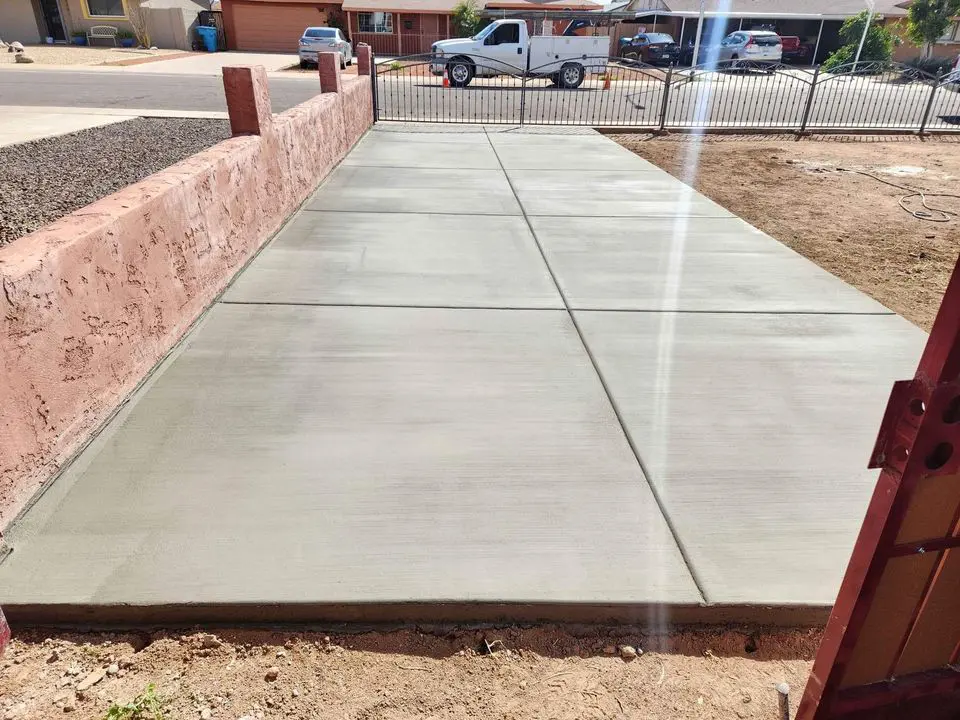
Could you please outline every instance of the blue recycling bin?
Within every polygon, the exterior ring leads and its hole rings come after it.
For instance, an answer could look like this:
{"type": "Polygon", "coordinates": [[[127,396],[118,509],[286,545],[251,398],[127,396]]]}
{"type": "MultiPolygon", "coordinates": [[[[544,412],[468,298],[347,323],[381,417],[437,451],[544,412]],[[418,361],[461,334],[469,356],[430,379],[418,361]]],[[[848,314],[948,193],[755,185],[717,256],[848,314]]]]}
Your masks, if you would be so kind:
{"type": "Polygon", "coordinates": [[[217,28],[210,26],[197,26],[196,30],[204,44],[206,51],[211,52],[216,52],[218,48],[217,35],[217,28]]]}

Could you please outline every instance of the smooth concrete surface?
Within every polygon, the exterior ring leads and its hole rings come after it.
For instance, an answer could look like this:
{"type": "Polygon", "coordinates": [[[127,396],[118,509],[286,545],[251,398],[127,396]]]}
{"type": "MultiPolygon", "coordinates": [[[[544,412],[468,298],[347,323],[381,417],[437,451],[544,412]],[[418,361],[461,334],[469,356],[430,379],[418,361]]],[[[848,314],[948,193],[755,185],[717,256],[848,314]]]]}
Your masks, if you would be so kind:
{"type": "MultiPolygon", "coordinates": [[[[123,67],[123,71],[133,74],[158,75],[220,75],[223,67],[240,65],[253,66],[263,66],[268,72],[281,70],[299,64],[299,56],[295,53],[262,53],[235,51],[210,53],[197,53],[190,56],[181,56],[159,61],[123,67]]],[[[296,37],[292,43],[296,45],[296,37]]]]}
{"type": "Polygon", "coordinates": [[[454,168],[459,169],[500,169],[500,164],[485,134],[430,134],[378,132],[368,134],[342,164],[349,166],[454,168]]]}
{"type": "Polygon", "coordinates": [[[646,175],[670,176],[665,172],[613,141],[598,137],[595,133],[591,135],[564,135],[559,143],[556,135],[536,134],[524,132],[489,132],[490,141],[497,153],[504,168],[508,170],[599,170],[603,171],[618,170],[643,171],[646,175]]]}
{"type": "Polygon", "coordinates": [[[284,228],[224,296],[226,302],[462,307],[564,308],[530,230],[522,217],[388,213],[361,214],[305,211],[284,228]]]}
{"type": "Polygon", "coordinates": [[[911,377],[925,335],[659,170],[623,155],[607,138],[531,135],[530,143],[476,132],[427,141],[416,132],[377,128],[243,273],[207,317],[109,426],[5,536],[14,550],[0,565],[0,603],[15,617],[129,619],[145,605],[187,624],[203,619],[445,619],[625,618],[635,622],[730,622],[765,611],[764,622],[788,623],[831,606],[876,475],[864,467],[893,380],[911,377]],[[450,168],[450,145],[475,158],[495,157],[527,168],[450,168]],[[573,150],[590,165],[609,159],[609,171],[532,167],[573,150]]]}
{"type": "Polygon", "coordinates": [[[899,316],[798,314],[576,312],[576,318],[616,402],[631,437],[711,603],[831,604],[835,596],[878,475],[866,466],[894,378],[911,378],[926,334],[899,316]]]}
{"type": "Polygon", "coordinates": [[[12,542],[18,548],[0,568],[0,602],[132,603],[437,601],[462,599],[575,602],[699,602],[699,596],[566,312],[219,305],[84,463],[39,502],[12,542]]]}
{"type": "Polygon", "coordinates": [[[885,307],[738,218],[678,217],[668,218],[596,218],[534,217],[530,220],[560,285],[572,308],[657,311],[800,312],[890,313],[885,307]]]}
{"type": "Polygon", "coordinates": [[[93,115],[84,113],[62,112],[50,112],[46,109],[14,109],[4,108],[0,115],[0,147],[66,134],[125,121],[131,119],[130,115],[122,114],[113,115],[101,114],[93,115]]]}
{"type": "Polygon", "coordinates": [[[377,167],[341,165],[306,205],[307,209],[372,213],[377,212],[439,213],[482,215],[521,215],[521,209],[502,170],[462,169],[445,169],[426,167],[377,167]]]}
{"type": "MultiPolygon", "coordinates": [[[[593,217],[616,217],[631,218],[688,216],[693,217],[732,217],[731,213],[674,178],[665,175],[662,171],[642,166],[633,170],[550,170],[546,169],[508,170],[507,175],[528,215],[547,215],[593,217]]],[[[636,221],[624,222],[625,228],[636,221]]],[[[562,143],[558,143],[558,152],[562,151],[562,143]]]]}

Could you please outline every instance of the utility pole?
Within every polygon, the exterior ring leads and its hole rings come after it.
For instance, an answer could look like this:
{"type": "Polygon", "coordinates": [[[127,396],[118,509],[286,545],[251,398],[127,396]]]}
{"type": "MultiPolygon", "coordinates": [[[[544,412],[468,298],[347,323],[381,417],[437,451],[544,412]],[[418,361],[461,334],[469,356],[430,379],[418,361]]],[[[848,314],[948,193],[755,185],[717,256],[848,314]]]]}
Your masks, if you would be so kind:
{"type": "Polygon", "coordinates": [[[699,15],[692,60],[692,66],[695,67],[698,65],[700,44],[704,21],[705,13],[705,6],[706,0],[700,0],[699,15]]]}
{"type": "Polygon", "coordinates": [[[853,65],[852,72],[854,75],[856,72],[858,62],[859,63],[861,54],[870,25],[873,18],[875,4],[875,0],[866,0],[868,12],[867,20],[861,37],[853,65]]]}

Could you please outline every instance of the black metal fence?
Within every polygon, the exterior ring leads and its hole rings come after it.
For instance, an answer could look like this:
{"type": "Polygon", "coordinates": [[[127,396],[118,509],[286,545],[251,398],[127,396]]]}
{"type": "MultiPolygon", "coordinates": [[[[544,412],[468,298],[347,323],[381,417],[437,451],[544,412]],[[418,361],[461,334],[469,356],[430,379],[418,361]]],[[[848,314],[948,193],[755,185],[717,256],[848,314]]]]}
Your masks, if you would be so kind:
{"type": "Polygon", "coordinates": [[[586,57],[522,69],[492,57],[449,58],[417,55],[374,63],[377,118],[381,120],[527,125],[575,125],[661,129],[717,128],[750,130],[819,131],[825,130],[960,131],[960,72],[937,77],[908,66],[895,63],[863,62],[826,70],[735,61],[690,68],[659,68],[622,58],[586,57]]]}

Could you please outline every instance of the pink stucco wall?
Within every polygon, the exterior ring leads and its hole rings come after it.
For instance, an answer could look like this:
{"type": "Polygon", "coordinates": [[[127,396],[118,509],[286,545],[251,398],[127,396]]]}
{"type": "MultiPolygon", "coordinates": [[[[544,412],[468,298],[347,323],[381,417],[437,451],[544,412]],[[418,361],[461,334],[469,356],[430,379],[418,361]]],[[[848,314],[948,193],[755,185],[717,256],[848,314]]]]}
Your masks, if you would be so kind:
{"type": "Polygon", "coordinates": [[[298,206],[370,126],[372,114],[369,78],[344,77],[342,93],[322,95],[277,116],[264,135],[235,137],[77,211],[0,249],[0,524],[4,528],[33,493],[49,478],[175,343],[257,249],[298,206]]]}

